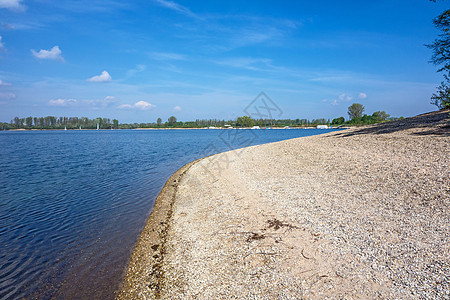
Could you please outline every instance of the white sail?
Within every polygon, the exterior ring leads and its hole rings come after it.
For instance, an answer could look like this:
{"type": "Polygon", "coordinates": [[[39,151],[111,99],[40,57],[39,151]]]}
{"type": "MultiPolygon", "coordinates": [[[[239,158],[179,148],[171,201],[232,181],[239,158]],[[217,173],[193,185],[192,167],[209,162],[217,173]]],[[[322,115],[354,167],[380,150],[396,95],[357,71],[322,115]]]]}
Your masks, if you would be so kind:
{"type": "Polygon", "coordinates": [[[99,130],[99,124],[97,122],[97,130],[99,130]]]}

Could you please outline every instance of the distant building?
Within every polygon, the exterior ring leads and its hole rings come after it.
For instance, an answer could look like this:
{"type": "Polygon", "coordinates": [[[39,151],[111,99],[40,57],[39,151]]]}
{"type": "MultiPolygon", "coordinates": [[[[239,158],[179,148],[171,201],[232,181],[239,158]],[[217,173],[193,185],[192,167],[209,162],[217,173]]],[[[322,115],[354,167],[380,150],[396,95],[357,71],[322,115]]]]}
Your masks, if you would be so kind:
{"type": "Polygon", "coordinates": [[[315,128],[320,129],[328,129],[328,126],[326,125],[317,125],[317,127],[315,128]]]}

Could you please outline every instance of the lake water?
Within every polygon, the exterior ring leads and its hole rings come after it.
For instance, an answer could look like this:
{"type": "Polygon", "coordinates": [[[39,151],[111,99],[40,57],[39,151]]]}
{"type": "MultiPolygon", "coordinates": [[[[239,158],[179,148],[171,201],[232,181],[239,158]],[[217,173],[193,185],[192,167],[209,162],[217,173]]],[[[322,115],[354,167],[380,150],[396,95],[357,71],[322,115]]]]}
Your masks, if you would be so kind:
{"type": "Polygon", "coordinates": [[[184,164],[207,155],[247,146],[324,133],[330,130],[304,129],[285,130],[146,130],[52,131],[0,132],[0,299],[35,298],[41,299],[54,298],[112,299],[122,279],[131,253],[159,192],[168,178],[184,164]]]}

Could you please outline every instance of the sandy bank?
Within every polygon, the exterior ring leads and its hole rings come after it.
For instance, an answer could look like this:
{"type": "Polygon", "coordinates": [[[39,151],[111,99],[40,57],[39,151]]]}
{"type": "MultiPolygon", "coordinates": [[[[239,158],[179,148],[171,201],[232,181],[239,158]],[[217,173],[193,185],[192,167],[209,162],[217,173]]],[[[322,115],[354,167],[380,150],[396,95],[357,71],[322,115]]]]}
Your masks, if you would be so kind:
{"type": "Polygon", "coordinates": [[[445,298],[450,296],[450,262],[449,167],[450,147],[449,110],[378,125],[252,147],[220,154],[197,161],[182,168],[170,178],[160,195],[134,252],[119,299],[162,298],[166,299],[197,298],[203,299],[230,298],[286,299],[331,297],[336,298],[445,298]]]}

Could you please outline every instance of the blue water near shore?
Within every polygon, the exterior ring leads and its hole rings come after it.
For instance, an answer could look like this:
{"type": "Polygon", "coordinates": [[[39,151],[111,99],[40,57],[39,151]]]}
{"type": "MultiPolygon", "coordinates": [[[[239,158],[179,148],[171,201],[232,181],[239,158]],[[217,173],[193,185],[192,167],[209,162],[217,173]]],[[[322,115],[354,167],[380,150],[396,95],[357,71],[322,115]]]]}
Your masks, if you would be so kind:
{"type": "Polygon", "coordinates": [[[167,179],[184,164],[204,156],[247,146],[324,133],[330,130],[304,129],[285,130],[133,130],[0,132],[0,299],[35,298],[40,299],[55,298],[112,299],[123,277],[127,262],[157,196],[167,179]]]}

